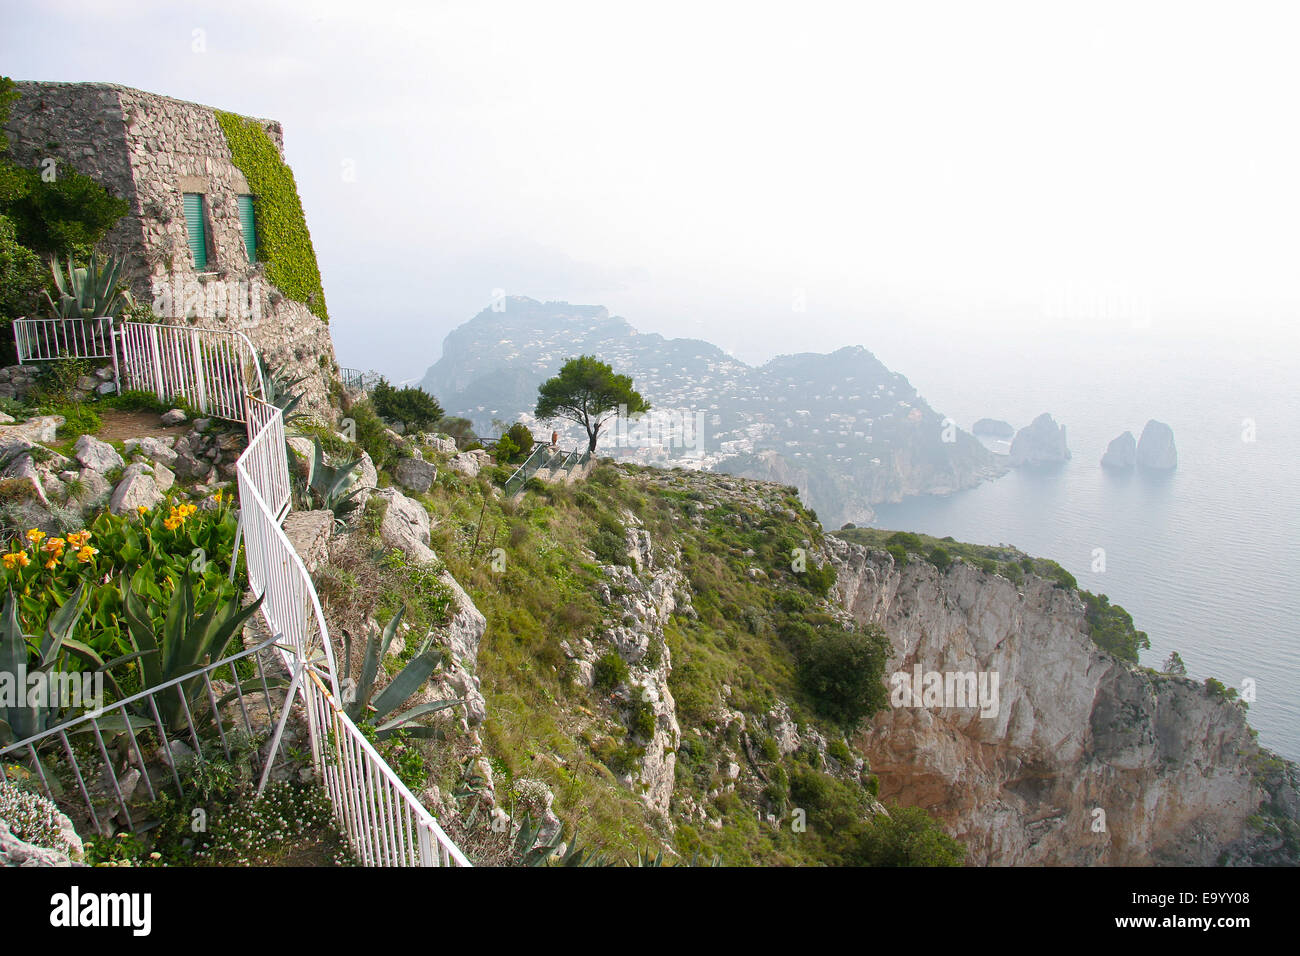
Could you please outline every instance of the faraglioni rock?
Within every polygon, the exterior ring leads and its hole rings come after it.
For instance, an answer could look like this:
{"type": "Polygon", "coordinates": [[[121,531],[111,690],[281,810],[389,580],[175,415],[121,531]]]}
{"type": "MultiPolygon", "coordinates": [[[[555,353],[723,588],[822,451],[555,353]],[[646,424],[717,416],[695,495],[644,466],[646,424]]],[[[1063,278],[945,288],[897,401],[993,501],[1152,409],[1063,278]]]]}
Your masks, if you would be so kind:
{"type": "Polygon", "coordinates": [[[1043,413],[1030,424],[1017,432],[1012,442],[1009,454],[1009,463],[1014,466],[1057,463],[1067,460],[1071,457],[1066,441],[1066,430],[1064,425],[1058,425],[1049,413],[1043,413]]]}
{"type": "Polygon", "coordinates": [[[1130,469],[1136,465],[1137,457],[1137,442],[1133,435],[1130,431],[1126,431],[1110,442],[1106,451],[1101,460],[1101,465],[1106,468],[1121,469],[1130,469]]]}
{"type": "Polygon", "coordinates": [[[1006,421],[987,418],[981,418],[972,425],[972,433],[978,436],[985,436],[1003,439],[1013,438],[1014,428],[1006,421]]]}
{"type": "Polygon", "coordinates": [[[1172,428],[1168,425],[1153,419],[1146,423],[1136,449],[1137,464],[1142,468],[1154,470],[1174,470],[1177,466],[1177,455],[1172,428]]]}

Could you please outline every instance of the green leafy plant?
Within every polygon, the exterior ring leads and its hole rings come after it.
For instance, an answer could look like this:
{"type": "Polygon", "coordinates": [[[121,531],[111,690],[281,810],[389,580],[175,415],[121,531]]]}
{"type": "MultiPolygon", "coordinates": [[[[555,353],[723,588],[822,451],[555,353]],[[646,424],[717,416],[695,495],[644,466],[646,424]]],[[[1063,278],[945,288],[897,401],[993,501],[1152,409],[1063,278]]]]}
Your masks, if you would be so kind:
{"type": "Polygon", "coordinates": [[[307,418],[306,414],[295,411],[304,398],[305,392],[293,390],[308,378],[306,375],[292,378],[282,369],[270,370],[259,356],[259,364],[261,368],[267,403],[281,409],[283,421],[286,425],[307,418]]]}
{"type": "Polygon", "coordinates": [[[356,497],[362,489],[357,480],[356,469],[361,465],[361,458],[336,466],[330,466],[325,459],[325,454],[319,438],[314,436],[314,457],[309,466],[307,485],[313,505],[333,512],[338,518],[356,508],[356,497]]]}
{"type": "Polygon", "coordinates": [[[52,316],[66,320],[109,316],[116,317],[126,308],[134,305],[133,296],[121,285],[123,260],[111,255],[101,267],[97,252],[92,251],[87,266],[77,266],[72,256],[68,255],[66,275],[56,258],[50,258],[50,269],[58,296],[57,300],[46,290],[43,294],[52,316]]]}
{"type": "Polygon", "coordinates": [[[380,693],[375,697],[375,685],[380,663],[386,655],[397,633],[404,612],[400,609],[379,634],[368,635],[361,672],[355,680],[351,675],[351,660],[352,638],[348,631],[344,629],[344,712],[355,722],[375,725],[375,739],[384,740],[399,732],[411,737],[431,737],[437,728],[415,725],[415,718],[462,704],[464,700],[448,700],[422,704],[380,724],[423,687],[433,673],[446,659],[445,651],[432,645],[432,638],[427,638],[416,654],[380,693]]]}
{"type": "MultiPolygon", "coordinates": [[[[79,651],[93,658],[94,654],[89,648],[72,639],[71,635],[84,606],[83,587],[79,585],[70,597],[50,616],[34,654],[29,654],[28,639],[24,633],[19,619],[18,606],[12,587],[8,589],[4,608],[0,618],[0,675],[8,676],[17,685],[19,674],[25,670],[28,675],[43,674],[48,685],[50,676],[64,659],[63,649],[79,651]]],[[[0,704],[0,743],[10,743],[33,736],[60,722],[65,708],[51,700],[43,702],[20,700],[11,705],[0,704]]],[[[14,691],[19,698],[26,698],[27,686],[15,686],[14,691]]]]}
{"type": "MultiPolygon", "coordinates": [[[[122,575],[120,586],[132,656],[138,658],[144,690],[194,672],[212,660],[218,659],[244,624],[260,607],[263,596],[243,608],[241,595],[211,600],[204,611],[196,605],[192,576],[188,571],[181,578],[165,608],[161,626],[157,626],[150,606],[137,590],[144,590],[143,571],[139,571],[131,581],[122,575]]],[[[193,716],[203,711],[202,698],[205,685],[201,674],[179,684],[181,695],[170,693],[158,695],[155,701],[161,719],[168,734],[187,731],[186,710],[193,716]]]]}

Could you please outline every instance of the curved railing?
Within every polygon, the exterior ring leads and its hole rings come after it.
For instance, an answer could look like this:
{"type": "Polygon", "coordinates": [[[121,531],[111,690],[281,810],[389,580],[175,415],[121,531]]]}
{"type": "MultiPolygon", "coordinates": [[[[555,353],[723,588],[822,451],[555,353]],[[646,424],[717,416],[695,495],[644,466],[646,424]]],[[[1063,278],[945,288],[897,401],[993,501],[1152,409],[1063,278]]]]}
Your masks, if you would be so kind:
{"type": "Polygon", "coordinates": [[[263,597],[261,611],[292,672],[306,677],[297,683],[305,701],[314,760],[338,820],[359,858],[366,865],[471,865],[429,812],[397,776],[344,711],[325,617],[310,576],[279,524],[287,508],[288,470],[281,409],[248,397],[250,444],[235,465],[240,495],[240,523],[251,590],[263,597]]]}

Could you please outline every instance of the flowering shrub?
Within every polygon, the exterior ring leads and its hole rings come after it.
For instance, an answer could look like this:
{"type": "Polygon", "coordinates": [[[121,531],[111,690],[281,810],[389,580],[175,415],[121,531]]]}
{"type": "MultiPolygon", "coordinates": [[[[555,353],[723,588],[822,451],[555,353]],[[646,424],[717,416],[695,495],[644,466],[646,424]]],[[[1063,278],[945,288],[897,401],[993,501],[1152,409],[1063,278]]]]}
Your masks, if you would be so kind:
{"type": "Polygon", "coordinates": [[[41,796],[0,782],[0,820],[4,821],[15,836],[28,843],[57,851],[71,857],[76,855],[76,848],[68,842],[60,825],[60,811],[52,802],[41,796]]]}
{"type": "Polygon", "coordinates": [[[19,598],[21,624],[26,633],[39,633],[53,609],[60,607],[78,586],[85,584],[88,600],[77,638],[107,661],[129,651],[124,624],[121,580],[128,580],[159,612],[188,570],[194,584],[196,612],[240,593],[240,585],[227,580],[237,527],[237,515],[219,490],[212,498],[216,506],[204,511],[189,502],[173,501],[123,517],[103,512],[87,527],[59,538],[34,527],[13,539],[1,557],[0,586],[9,585],[19,598]]]}

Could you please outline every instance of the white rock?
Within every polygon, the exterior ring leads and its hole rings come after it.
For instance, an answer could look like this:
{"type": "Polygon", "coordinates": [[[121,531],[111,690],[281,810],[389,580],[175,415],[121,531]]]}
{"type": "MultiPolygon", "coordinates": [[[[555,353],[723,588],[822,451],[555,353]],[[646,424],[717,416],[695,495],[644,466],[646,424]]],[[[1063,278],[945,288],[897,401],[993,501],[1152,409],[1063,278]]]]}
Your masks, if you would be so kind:
{"type": "Polygon", "coordinates": [[[73,447],[73,455],[82,466],[101,473],[105,473],[124,466],[124,460],[112,446],[89,435],[82,435],[73,447]]]}
{"type": "Polygon", "coordinates": [[[110,502],[110,511],[115,514],[123,514],[135,511],[142,506],[151,510],[164,500],[152,471],[138,464],[133,464],[126,469],[122,478],[114,490],[110,502]]]}

